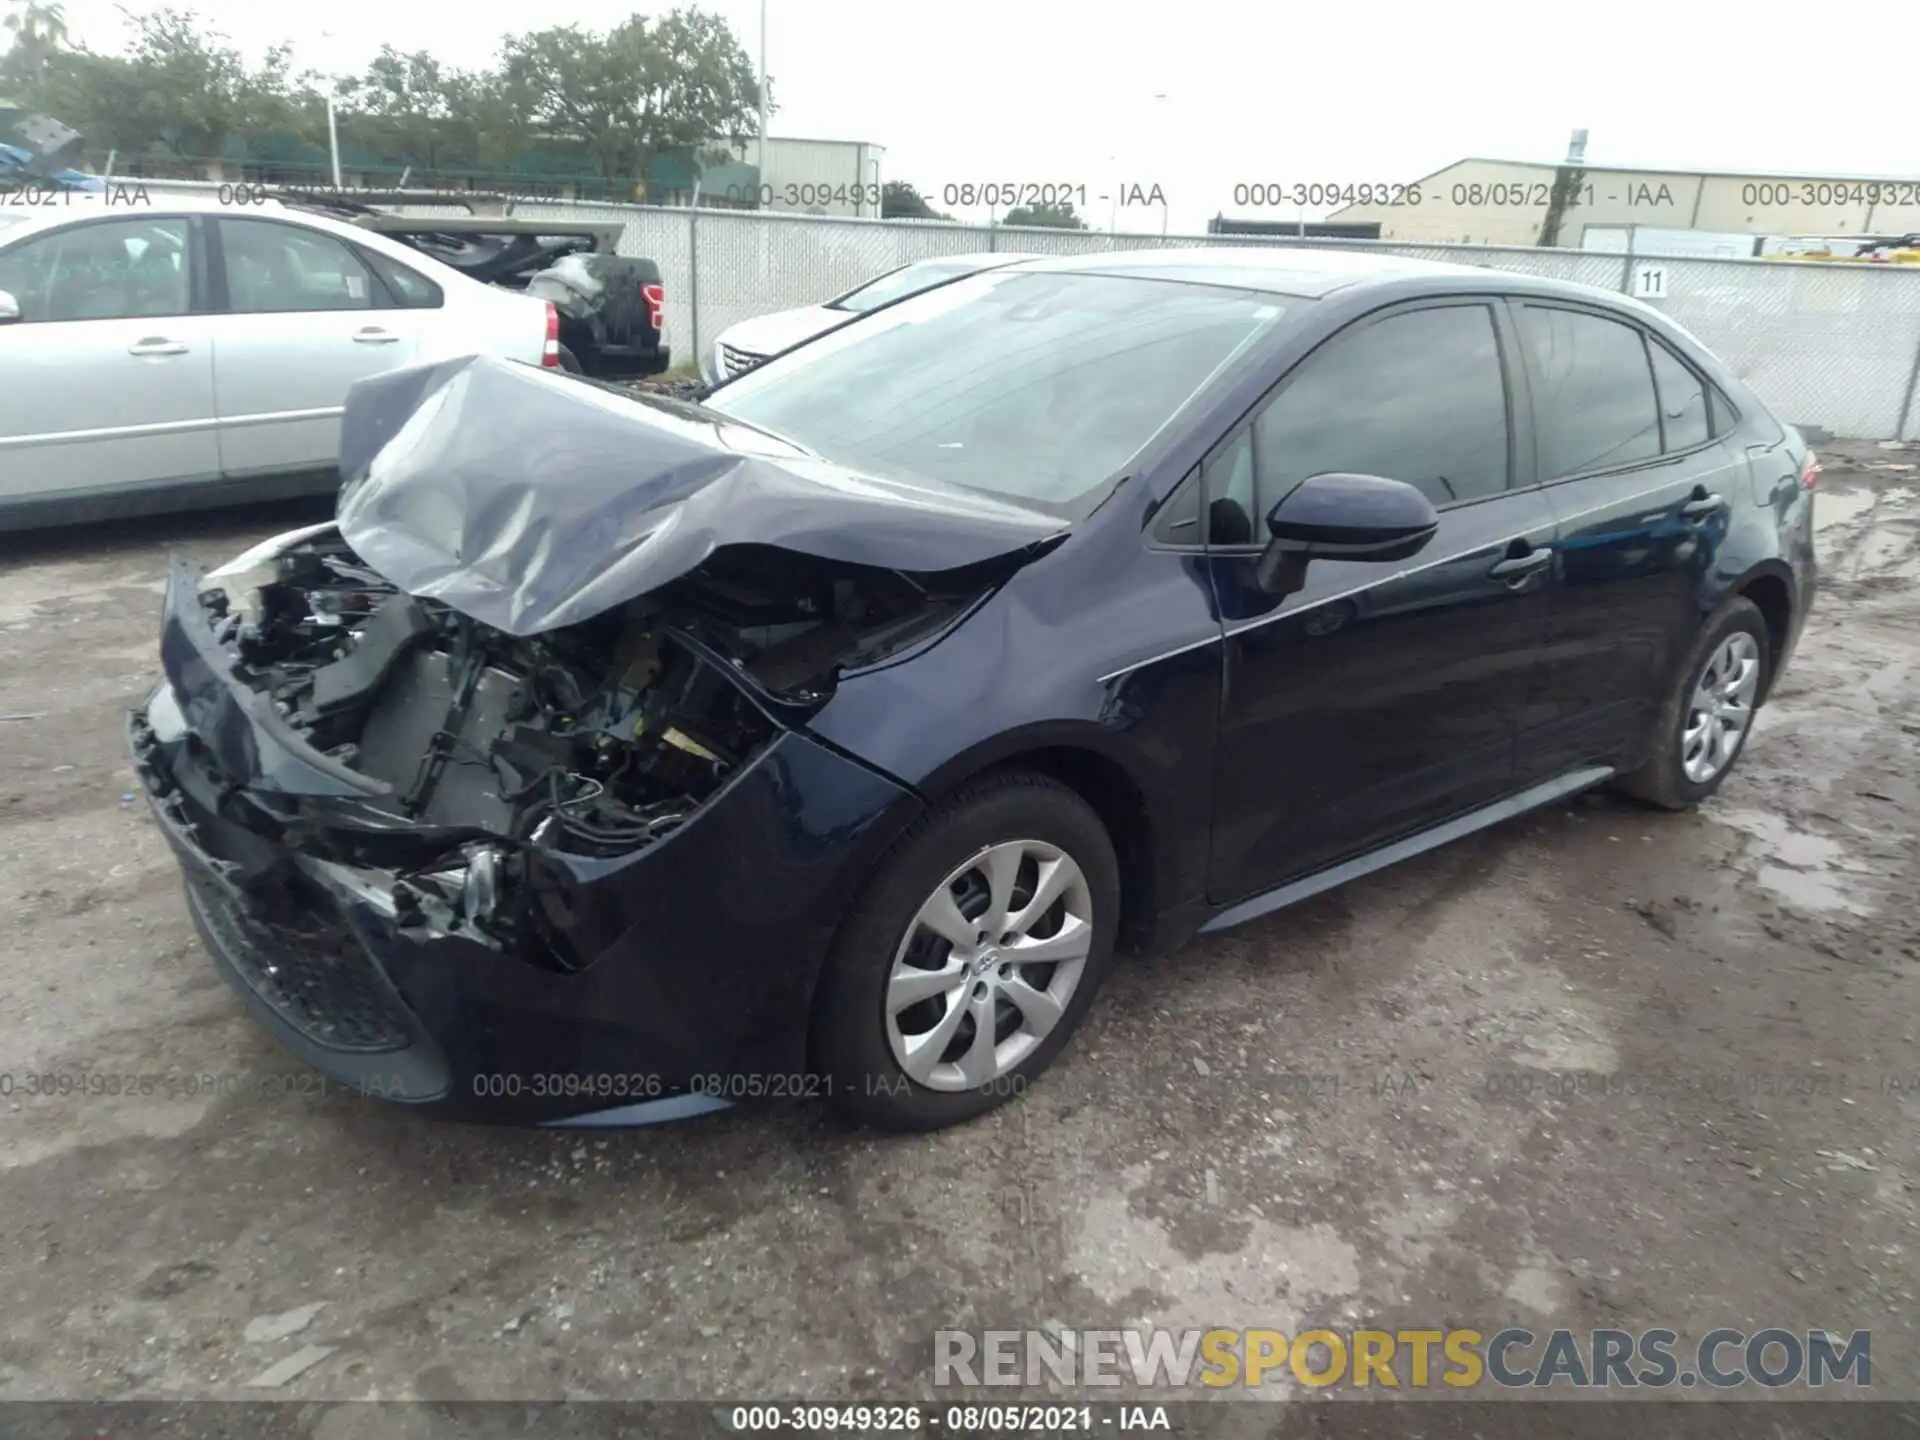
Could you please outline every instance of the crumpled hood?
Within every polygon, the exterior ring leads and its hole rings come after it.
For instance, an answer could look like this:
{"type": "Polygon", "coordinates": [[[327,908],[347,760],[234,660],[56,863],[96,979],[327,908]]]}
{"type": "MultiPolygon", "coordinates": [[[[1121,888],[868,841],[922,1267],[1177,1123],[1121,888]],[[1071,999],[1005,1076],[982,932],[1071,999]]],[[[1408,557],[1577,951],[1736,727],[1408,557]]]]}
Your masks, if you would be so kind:
{"type": "Polygon", "coordinates": [[[364,561],[409,594],[438,600],[510,635],[532,635],[588,619],[691,571],[722,545],[750,543],[772,545],[831,560],[917,572],[949,570],[1010,553],[1066,529],[1059,518],[956,487],[875,477],[835,465],[713,411],[673,401],[631,398],[565,375],[490,357],[469,356],[362,380],[348,394],[342,428],[339,530],[364,561]]]}

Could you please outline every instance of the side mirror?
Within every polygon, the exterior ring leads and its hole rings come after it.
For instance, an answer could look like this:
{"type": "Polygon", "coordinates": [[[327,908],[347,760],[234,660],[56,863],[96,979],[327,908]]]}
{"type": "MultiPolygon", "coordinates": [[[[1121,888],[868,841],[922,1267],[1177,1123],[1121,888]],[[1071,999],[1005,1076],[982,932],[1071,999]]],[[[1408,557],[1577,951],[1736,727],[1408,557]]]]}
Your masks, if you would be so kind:
{"type": "Polygon", "coordinates": [[[1355,561],[1398,561],[1420,552],[1437,531],[1439,518],[1427,496],[1405,482],[1366,474],[1324,473],[1303,481],[1274,505],[1267,518],[1270,540],[1256,566],[1256,580],[1261,589],[1283,597],[1302,588],[1307,563],[1315,558],[1355,561]]]}
{"type": "Polygon", "coordinates": [[[13,294],[4,290],[0,290],[0,324],[18,322],[21,315],[20,309],[17,301],[13,294]]]}

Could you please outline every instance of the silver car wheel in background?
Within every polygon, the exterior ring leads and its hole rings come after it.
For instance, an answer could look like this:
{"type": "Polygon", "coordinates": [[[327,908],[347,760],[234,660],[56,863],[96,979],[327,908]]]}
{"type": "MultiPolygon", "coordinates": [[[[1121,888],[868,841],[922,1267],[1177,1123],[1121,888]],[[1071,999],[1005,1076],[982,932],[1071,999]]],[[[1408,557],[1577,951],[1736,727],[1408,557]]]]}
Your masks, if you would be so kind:
{"type": "Polygon", "coordinates": [[[1694,784],[1708,784],[1726,769],[1752,722],[1761,668],[1759,645],[1750,633],[1741,630],[1730,633],[1710,658],[1688,704],[1687,716],[1681,739],[1681,765],[1686,778],[1694,784]]]}
{"type": "Polygon", "coordinates": [[[1014,840],[986,846],[953,870],[920,907],[896,951],[882,1004],[888,1038],[895,1061],[914,1082],[936,1091],[957,1092],[979,1088],[1020,1065],[1058,1024],[1079,985],[1092,948],[1095,923],[1090,888],[1078,863],[1059,847],[1037,840],[1014,840]]]}

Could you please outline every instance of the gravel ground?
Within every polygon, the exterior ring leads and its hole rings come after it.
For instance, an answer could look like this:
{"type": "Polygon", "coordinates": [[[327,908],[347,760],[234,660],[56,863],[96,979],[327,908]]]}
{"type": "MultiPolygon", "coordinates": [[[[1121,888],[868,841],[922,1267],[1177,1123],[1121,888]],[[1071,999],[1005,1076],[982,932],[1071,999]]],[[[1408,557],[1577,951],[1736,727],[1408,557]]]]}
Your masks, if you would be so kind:
{"type": "Polygon", "coordinates": [[[1875,1391],[1920,1396],[1914,1339],[1920,935],[1920,495],[1915,452],[1832,446],[1820,511],[1825,587],[1798,656],[1724,792],[1696,814],[1664,815],[1600,796],[1545,811],[1116,976],[1065,1060],[1030,1096],[969,1127],[925,1138],[881,1138],[802,1105],[595,1138],[433,1124],[375,1101],[314,1093],[215,976],[185,917],[176,866],[140,802],[121,746],[122,715],[150,683],[163,560],[181,551],[208,563],[314,512],[286,509],[183,518],[12,543],[0,560],[0,1074],[15,1077],[0,1123],[0,1397],[258,1397],[244,1383],[309,1344],[330,1353],[270,1394],[297,1399],[912,1397],[928,1395],[935,1329],[1064,1325],[1618,1327],[1872,1329],[1875,1391]],[[26,1073],[170,1076],[168,1094],[26,1096],[26,1073]],[[216,1094],[195,1086],[202,1074],[238,1077],[216,1094]]]}

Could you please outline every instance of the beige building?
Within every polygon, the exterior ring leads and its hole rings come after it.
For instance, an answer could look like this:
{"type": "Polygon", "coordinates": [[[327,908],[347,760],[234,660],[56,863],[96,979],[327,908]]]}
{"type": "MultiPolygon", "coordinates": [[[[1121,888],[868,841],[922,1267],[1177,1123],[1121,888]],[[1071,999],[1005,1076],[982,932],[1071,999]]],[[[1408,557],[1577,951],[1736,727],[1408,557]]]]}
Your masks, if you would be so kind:
{"type": "MultiPolygon", "coordinates": [[[[1577,192],[1561,223],[1557,244],[1579,249],[1588,226],[1619,232],[1623,227],[1769,235],[1902,234],[1920,232],[1920,178],[1845,177],[1610,168],[1590,165],[1580,169],[1577,192]]],[[[1383,240],[1410,242],[1537,245],[1556,176],[1555,165],[1468,157],[1406,186],[1405,204],[1352,204],[1327,216],[1333,223],[1379,223],[1383,240]]]]}
{"type": "MultiPolygon", "coordinates": [[[[759,208],[820,215],[878,217],[880,213],[881,167],[885,147],[867,142],[796,138],[773,135],[766,139],[759,208]]],[[[733,148],[738,160],[745,165],[760,165],[760,141],[750,137],[733,148]]]]}

